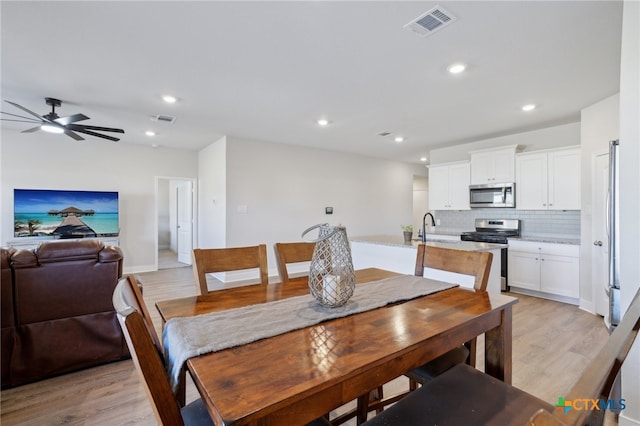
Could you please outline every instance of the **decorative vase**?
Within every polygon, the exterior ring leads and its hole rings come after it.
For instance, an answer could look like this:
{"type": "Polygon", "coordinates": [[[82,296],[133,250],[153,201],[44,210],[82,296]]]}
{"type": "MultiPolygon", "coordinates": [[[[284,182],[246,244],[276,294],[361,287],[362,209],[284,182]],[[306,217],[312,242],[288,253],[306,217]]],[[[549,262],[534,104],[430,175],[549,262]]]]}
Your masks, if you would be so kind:
{"type": "Polygon", "coordinates": [[[404,239],[405,242],[411,242],[413,233],[410,231],[403,231],[404,239]]]}
{"type": "Polygon", "coordinates": [[[331,307],[338,307],[344,305],[353,294],[355,287],[355,276],[349,243],[345,227],[339,226],[330,226],[326,224],[319,224],[304,230],[302,237],[312,230],[319,228],[319,234],[315,242],[315,247],[310,264],[309,283],[310,292],[321,305],[331,307]]]}

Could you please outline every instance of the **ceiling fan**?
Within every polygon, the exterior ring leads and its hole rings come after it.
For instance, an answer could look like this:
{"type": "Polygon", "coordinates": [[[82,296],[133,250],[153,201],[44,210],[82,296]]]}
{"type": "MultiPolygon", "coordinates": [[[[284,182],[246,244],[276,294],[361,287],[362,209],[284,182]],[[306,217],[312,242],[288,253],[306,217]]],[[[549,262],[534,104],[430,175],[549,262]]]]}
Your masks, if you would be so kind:
{"type": "Polygon", "coordinates": [[[61,107],[62,100],[51,98],[45,98],[46,104],[51,106],[51,112],[42,116],[16,103],[6,100],[6,102],[26,112],[35,118],[10,113],[2,111],[2,113],[15,118],[3,118],[0,120],[10,121],[34,123],[38,126],[22,131],[22,133],[29,133],[41,130],[47,131],[53,133],[63,133],[76,140],[84,140],[84,138],[77,133],[81,133],[114,141],[119,141],[120,139],[115,137],[98,133],[95,131],[107,132],[124,133],[123,129],[76,124],[74,123],[89,119],[85,114],[76,114],[64,117],[59,117],[55,110],[56,107],[61,107]]]}

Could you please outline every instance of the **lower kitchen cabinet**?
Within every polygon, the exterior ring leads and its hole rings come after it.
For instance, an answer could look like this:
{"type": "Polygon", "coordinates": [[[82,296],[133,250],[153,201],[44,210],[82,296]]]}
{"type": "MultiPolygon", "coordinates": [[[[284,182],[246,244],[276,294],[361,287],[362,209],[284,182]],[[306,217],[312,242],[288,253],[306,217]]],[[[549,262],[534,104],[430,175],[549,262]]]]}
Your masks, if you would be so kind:
{"type": "Polygon", "coordinates": [[[513,291],[575,304],[579,304],[579,246],[568,244],[559,244],[525,241],[516,241],[510,240],[508,254],[508,277],[509,285],[513,291]]]}

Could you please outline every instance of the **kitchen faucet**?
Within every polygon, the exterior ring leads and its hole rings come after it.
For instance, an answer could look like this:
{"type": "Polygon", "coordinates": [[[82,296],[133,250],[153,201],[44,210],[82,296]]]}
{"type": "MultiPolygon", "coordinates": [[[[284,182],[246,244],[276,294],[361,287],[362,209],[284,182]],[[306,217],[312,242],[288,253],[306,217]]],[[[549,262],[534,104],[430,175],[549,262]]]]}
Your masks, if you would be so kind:
{"type": "Polygon", "coordinates": [[[434,228],[436,226],[435,222],[434,217],[430,212],[428,212],[423,216],[422,229],[422,243],[426,242],[426,217],[430,215],[431,220],[431,224],[434,228]]]}

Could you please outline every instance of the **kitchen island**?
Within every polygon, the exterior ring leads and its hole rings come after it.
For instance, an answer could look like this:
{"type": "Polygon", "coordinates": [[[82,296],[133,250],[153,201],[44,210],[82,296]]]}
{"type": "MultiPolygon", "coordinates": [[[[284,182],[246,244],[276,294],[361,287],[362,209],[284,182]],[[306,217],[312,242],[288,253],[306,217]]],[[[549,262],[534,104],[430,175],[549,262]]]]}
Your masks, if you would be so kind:
{"type": "MultiPolygon", "coordinates": [[[[402,236],[374,235],[375,236],[350,237],[353,264],[355,269],[378,268],[405,274],[414,274],[417,251],[417,247],[422,241],[416,240],[409,242],[404,242],[402,236]]],[[[429,235],[425,244],[430,246],[469,251],[490,251],[493,255],[493,259],[487,289],[491,293],[501,293],[501,250],[507,245],[464,241],[429,235]]],[[[473,288],[473,277],[427,268],[425,268],[425,277],[451,282],[455,282],[463,286],[473,288]]]]}

